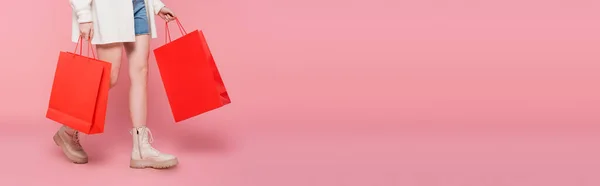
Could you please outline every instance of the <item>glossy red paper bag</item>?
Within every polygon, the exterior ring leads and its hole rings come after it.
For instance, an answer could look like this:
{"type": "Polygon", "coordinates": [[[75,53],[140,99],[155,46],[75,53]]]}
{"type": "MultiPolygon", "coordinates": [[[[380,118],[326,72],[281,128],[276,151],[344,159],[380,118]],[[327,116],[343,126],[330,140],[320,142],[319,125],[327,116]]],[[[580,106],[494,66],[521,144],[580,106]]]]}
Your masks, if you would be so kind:
{"type": "Polygon", "coordinates": [[[175,122],[179,122],[218,108],[231,103],[226,89],[202,31],[196,30],[187,34],[177,19],[176,21],[183,36],[175,40],[171,41],[168,25],[166,27],[166,37],[168,38],[166,44],[154,50],[155,56],[163,83],[170,105],[175,122]]]}
{"type": "Polygon", "coordinates": [[[57,122],[70,127],[78,131],[88,134],[96,134],[104,132],[104,128],[110,79],[111,64],[110,63],[87,57],[81,55],[81,49],[82,43],[80,38],[79,46],[80,50],[79,54],[67,52],[60,52],[53,83],[46,117],[57,122]]]}

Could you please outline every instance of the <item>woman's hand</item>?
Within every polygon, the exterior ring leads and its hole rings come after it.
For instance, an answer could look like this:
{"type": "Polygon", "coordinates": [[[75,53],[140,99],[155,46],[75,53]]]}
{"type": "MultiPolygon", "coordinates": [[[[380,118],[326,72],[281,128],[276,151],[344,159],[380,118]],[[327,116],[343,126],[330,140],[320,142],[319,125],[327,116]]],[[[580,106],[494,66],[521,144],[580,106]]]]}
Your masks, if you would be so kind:
{"type": "Polygon", "coordinates": [[[161,8],[161,9],[158,14],[161,18],[168,22],[174,20],[176,17],[173,11],[166,7],[165,7],[161,8]]]}
{"type": "Polygon", "coordinates": [[[92,39],[93,35],[93,24],[92,22],[88,22],[86,23],[81,23],[79,24],[80,36],[84,39],[88,41],[90,41],[92,39]]]}

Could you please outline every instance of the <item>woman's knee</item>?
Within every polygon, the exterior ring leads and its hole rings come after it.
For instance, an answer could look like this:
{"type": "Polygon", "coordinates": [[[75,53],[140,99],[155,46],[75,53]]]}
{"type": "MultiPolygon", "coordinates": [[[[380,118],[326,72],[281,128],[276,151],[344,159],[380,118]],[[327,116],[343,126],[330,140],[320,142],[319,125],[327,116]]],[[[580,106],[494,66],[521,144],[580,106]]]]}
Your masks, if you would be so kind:
{"type": "Polygon", "coordinates": [[[146,64],[141,64],[137,65],[131,65],[130,68],[131,75],[146,75],[148,72],[148,65],[146,64]]]}
{"type": "Polygon", "coordinates": [[[129,70],[130,74],[129,75],[133,84],[141,83],[145,84],[146,80],[147,82],[148,70],[148,65],[138,64],[140,65],[131,65],[129,70]]]}

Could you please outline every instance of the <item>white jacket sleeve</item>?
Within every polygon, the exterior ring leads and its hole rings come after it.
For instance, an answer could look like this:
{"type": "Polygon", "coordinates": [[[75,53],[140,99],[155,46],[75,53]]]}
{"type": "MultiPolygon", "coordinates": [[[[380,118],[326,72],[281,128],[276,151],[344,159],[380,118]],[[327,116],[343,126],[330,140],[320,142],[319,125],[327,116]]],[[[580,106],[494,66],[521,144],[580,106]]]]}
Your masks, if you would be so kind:
{"type": "Polygon", "coordinates": [[[154,13],[157,14],[158,14],[163,7],[165,7],[165,4],[160,0],[151,0],[153,1],[153,5],[154,13]]]}
{"type": "Polygon", "coordinates": [[[162,1],[158,0],[151,0],[155,3],[151,4],[155,7],[153,7],[154,9],[154,14],[155,14],[159,15],[158,14],[163,7],[165,7],[165,5],[162,1]]]}
{"type": "Polygon", "coordinates": [[[77,22],[79,23],[92,22],[93,18],[92,19],[91,6],[92,0],[70,0],[71,5],[73,10],[77,16],[77,22]]]}

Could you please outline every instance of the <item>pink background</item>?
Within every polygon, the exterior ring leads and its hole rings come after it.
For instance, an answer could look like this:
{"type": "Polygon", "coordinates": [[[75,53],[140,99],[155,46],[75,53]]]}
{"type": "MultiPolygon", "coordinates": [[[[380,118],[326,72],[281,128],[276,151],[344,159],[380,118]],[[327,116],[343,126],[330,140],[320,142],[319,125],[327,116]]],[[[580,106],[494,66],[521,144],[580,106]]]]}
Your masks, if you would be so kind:
{"type": "MultiPolygon", "coordinates": [[[[88,165],[70,165],[50,139],[59,125],[44,118],[58,52],[73,49],[74,44],[69,42],[71,11],[67,0],[52,1],[6,1],[0,14],[4,20],[0,35],[0,58],[2,62],[0,108],[1,185],[126,185],[297,186],[460,186],[531,186],[600,185],[600,85],[600,2],[593,0],[419,0],[326,1],[238,0],[205,1],[163,0],[177,13],[188,30],[203,28],[233,100],[231,105],[179,124],[174,124],[154,60],[150,64],[150,122],[159,149],[179,155],[181,164],[178,168],[166,171],[128,169],[131,144],[127,103],[127,64],[123,67],[119,84],[111,93],[105,134],[82,137],[91,159],[88,165]]],[[[153,40],[153,47],[163,44],[164,25],[159,23],[159,39],[153,40]]]]}

